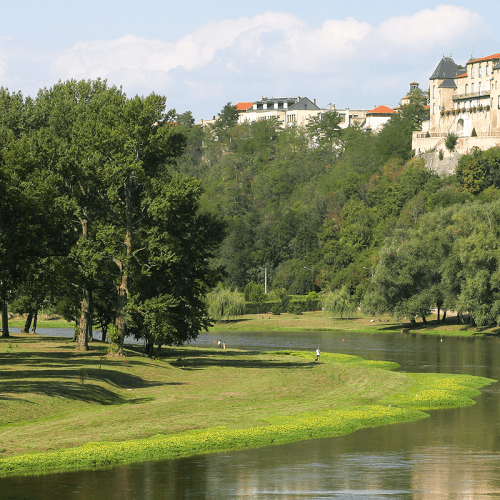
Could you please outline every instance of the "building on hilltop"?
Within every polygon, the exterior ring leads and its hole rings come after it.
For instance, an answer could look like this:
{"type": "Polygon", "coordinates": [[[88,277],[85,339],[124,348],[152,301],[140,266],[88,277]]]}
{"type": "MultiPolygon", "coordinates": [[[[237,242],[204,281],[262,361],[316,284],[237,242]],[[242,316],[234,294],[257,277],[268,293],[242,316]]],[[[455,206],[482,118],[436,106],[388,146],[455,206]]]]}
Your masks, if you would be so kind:
{"type": "MultiPolygon", "coordinates": [[[[407,95],[400,100],[400,106],[405,106],[410,104],[411,100],[412,92],[419,90],[419,83],[417,82],[413,82],[411,83],[410,84],[410,89],[407,95]]],[[[399,108],[394,108],[397,109],[399,108]]]]}
{"type": "Polygon", "coordinates": [[[324,108],[320,108],[316,103],[316,99],[311,100],[306,97],[297,97],[271,98],[263,97],[262,99],[251,103],[237,103],[239,114],[239,123],[250,122],[265,119],[277,118],[283,128],[294,126],[306,126],[312,118],[322,115],[330,111],[336,111],[339,115],[341,120],[340,125],[341,128],[346,128],[352,125],[360,125],[364,123],[366,110],[336,109],[335,105],[329,104],[330,109],[324,108]]]}
{"type": "Polygon", "coordinates": [[[483,150],[500,145],[500,91],[499,87],[500,73],[500,52],[486,57],[469,59],[465,67],[457,65],[451,57],[443,57],[430,78],[430,119],[422,123],[422,130],[413,133],[412,146],[416,154],[426,154],[427,159],[442,152],[441,157],[454,157],[457,164],[459,156],[467,153],[475,146],[483,150]],[[446,136],[453,133],[458,137],[454,152],[447,151],[445,145],[446,136]]]}
{"type": "Polygon", "coordinates": [[[378,133],[383,127],[397,111],[386,106],[382,105],[371,110],[366,112],[366,120],[362,127],[365,129],[371,129],[374,133],[378,133]]]}
{"type": "Polygon", "coordinates": [[[303,126],[307,124],[310,119],[326,111],[317,106],[316,100],[312,101],[308,97],[280,98],[270,98],[264,97],[260,100],[254,101],[251,107],[245,111],[240,112],[239,119],[239,123],[250,122],[265,119],[270,119],[275,118],[280,121],[283,127],[294,125],[303,126]]]}

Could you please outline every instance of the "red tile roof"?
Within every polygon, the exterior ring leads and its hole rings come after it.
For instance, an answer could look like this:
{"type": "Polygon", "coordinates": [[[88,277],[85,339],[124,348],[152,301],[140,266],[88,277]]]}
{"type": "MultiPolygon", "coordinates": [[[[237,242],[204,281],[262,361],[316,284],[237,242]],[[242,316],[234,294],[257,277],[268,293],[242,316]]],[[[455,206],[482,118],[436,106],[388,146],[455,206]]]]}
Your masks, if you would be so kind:
{"type": "Polygon", "coordinates": [[[235,105],[237,106],[236,110],[239,111],[245,111],[253,107],[253,102],[239,102],[235,105]]]}
{"type": "Polygon", "coordinates": [[[386,106],[382,106],[384,105],[376,107],[372,110],[367,112],[366,114],[390,114],[397,113],[397,111],[386,106]]]}
{"type": "Polygon", "coordinates": [[[454,78],[463,78],[467,77],[467,73],[463,73],[458,75],[454,78]]]}
{"type": "Polygon", "coordinates": [[[497,53],[492,55],[476,59],[468,61],[467,64],[483,61],[491,60],[500,59],[500,53],[497,53]]]}

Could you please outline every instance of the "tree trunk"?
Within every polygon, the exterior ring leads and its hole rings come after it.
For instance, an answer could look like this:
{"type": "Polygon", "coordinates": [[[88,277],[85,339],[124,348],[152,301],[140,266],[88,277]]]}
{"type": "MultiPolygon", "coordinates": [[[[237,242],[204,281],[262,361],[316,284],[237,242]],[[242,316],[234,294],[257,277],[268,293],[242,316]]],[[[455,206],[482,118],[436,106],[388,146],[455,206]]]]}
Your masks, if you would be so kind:
{"type": "Polygon", "coordinates": [[[33,327],[31,331],[32,333],[36,333],[37,323],[38,316],[38,312],[37,308],[34,312],[33,323],[33,327]]]}
{"type": "Polygon", "coordinates": [[[152,358],[154,353],[154,343],[153,339],[147,338],[146,341],[145,350],[148,357],[152,358]]]}
{"type": "Polygon", "coordinates": [[[7,303],[5,299],[1,302],[2,310],[2,338],[6,338],[10,337],[8,323],[8,316],[7,303]]]}
{"type": "Polygon", "coordinates": [[[103,324],[101,324],[102,339],[101,339],[103,343],[106,342],[107,332],[107,325],[103,324]]]}
{"type": "Polygon", "coordinates": [[[446,313],[447,311],[445,310],[444,309],[442,318],[441,322],[443,325],[446,321],[446,313]]]}
{"type": "Polygon", "coordinates": [[[83,296],[81,302],[81,310],[78,328],[77,339],[77,350],[81,350],[84,351],[88,350],[88,331],[87,324],[88,326],[89,306],[89,290],[85,287],[83,290],[83,296]]]}
{"type": "Polygon", "coordinates": [[[21,333],[29,333],[33,318],[33,311],[31,310],[29,310],[23,329],[22,328],[21,333]]]}
{"type": "Polygon", "coordinates": [[[437,322],[439,325],[440,319],[440,307],[438,304],[437,309],[437,322]]]}
{"type": "Polygon", "coordinates": [[[115,261],[118,265],[121,272],[121,281],[118,290],[118,303],[116,321],[116,326],[120,335],[117,355],[123,355],[123,346],[124,340],[127,334],[127,328],[125,314],[127,303],[128,291],[129,265],[132,255],[132,231],[133,223],[132,224],[131,202],[130,193],[127,197],[127,224],[124,244],[126,251],[125,262],[116,260],[115,261]]]}
{"type": "MultiPolygon", "coordinates": [[[[88,286],[86,284],[82,291],[82,298],[81,303],[80,316],[77,333],[77,350],[88,351],[88,335],[89,321],[91,314],[91,292],[88,286]]],[[[81,216],[80,221],[82,228],[82,235],[84,238],[88,238],[88,221],[86,216],[81,216]]],[[[90,328],[92,328],[91,324],[90,328]]]]}
{"type": "Polygon", "coordinates": [[[93,296],[92,289],[90,289],[89,291],[88,289],[89,302],[87,318],[87,332],[86,330],[87,337],[87,341],[92,343],[93,339],[93,296]]]}
{"type": "Polygon", "coordinates": [[[123,345],[125,337],[127,332],[125,316],[125,312],[127,296],[128,288],[128,279],[127,275],[123,272],[118,292],[118,300],[116,320],[116,328],[120,334],[118,348],[118,354],[123,356],[123,345]]]}
{"type": "Polygon", "coordinates": [[[427,325],[427,321],[425,316],[422,316],[422,323],[425,325],[427,325]]]}

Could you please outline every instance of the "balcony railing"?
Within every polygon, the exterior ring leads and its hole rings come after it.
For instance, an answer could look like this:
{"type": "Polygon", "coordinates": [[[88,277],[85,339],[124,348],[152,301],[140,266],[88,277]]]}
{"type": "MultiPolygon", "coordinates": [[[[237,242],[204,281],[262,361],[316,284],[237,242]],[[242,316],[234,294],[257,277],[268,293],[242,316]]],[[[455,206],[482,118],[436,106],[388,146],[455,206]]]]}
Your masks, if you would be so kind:
{"type": "Polygon", "coordinates": [[[483,90],[479,92],[461,94],[454,96],[452,96],[453,101],[462,100],[466,100],[471,98],[480,97],[489,97],[490,95],[490,90],[483,90]]]}
{"type": "MultiPolygon", "coordinates": [[[[413,133],[413,136],[417,138],[444,138],[449,134],[447,133],[432,133],[428,134],[423,132],[417,131],[413,133]]],[[[485,132],[478,132],[476,137],[493,137],[497,138],[499,136],[492,136],[492,135],[485,132]]],[[[462,137],[469,137],[471,136],[467,136],[459,135],[460,139],[462,137]]]]}

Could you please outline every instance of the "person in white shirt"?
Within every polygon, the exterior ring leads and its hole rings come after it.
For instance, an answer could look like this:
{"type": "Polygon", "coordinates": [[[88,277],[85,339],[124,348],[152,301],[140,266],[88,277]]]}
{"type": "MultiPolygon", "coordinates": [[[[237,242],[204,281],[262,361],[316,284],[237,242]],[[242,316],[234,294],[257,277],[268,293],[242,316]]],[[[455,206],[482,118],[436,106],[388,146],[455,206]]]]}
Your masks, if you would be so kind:
{"type": "Polygon", "coordinates": [[[319,347],[316,350],[316,361],[318,361],[321,353],[319,347]]]}

